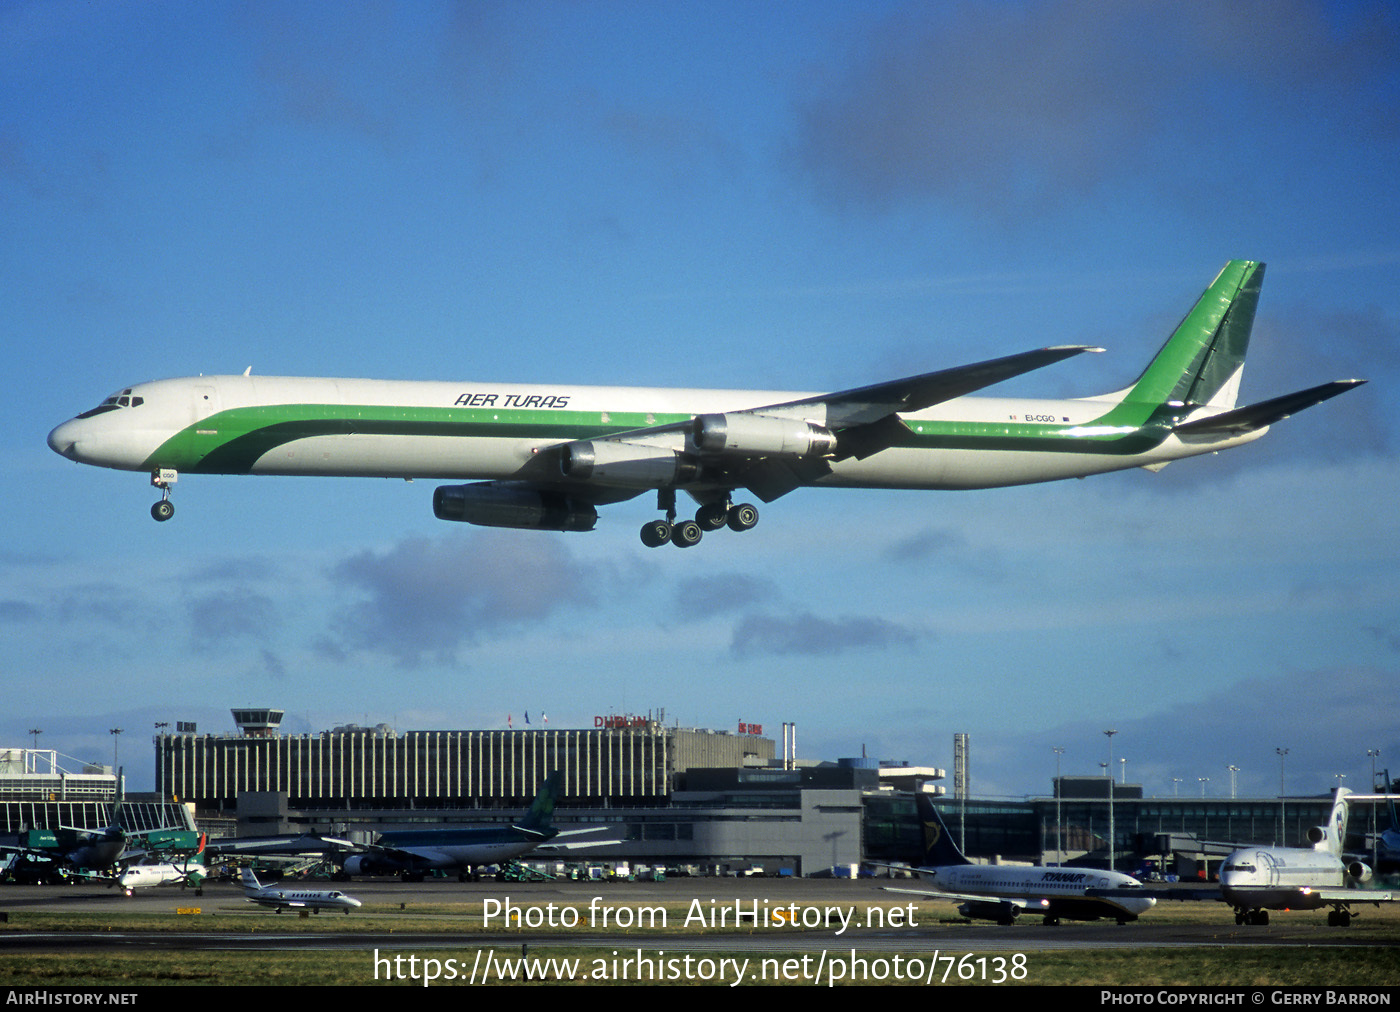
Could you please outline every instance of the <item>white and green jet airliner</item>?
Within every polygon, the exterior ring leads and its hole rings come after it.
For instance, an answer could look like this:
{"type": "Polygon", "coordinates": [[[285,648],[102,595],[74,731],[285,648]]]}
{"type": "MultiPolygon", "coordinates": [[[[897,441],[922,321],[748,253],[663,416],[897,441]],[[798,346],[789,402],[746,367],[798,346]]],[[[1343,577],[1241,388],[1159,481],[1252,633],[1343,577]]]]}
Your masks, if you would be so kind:
{"type": "Polygon", "coordinates": [[[593,529],[598,507],[655,490],[666,517],[645,524],[640,535],[647,546],[697,544],[705,530],[745,530],[757,523],[757,508],[731,499],[742,488],[766,503],[802,486],[928,489],[973,489],[1042,482],[1135,467],[1157,470],[1174,460],[1229,448],[1260,437],[1272,423],[1365,381],[1340,380],[1242,408],[1234,406],[1264,272],[1261,262],[1230,261],[1134,384],[1112,394],[1069,400],[972,398],[968,393],[1095,348],[1062,345],[831,394],[707,390],[240,376],[206,376],[148,382],[123,389],[49,433],[54,451],[78,462],[148,473],[164,495],[151,509],[157,521],[171,518],[170,486],[181,473],[357,476],[477,480],[436,489],[433,512],[441,519],[501,527],[572,531],[593,529]],[[676,518],[675,491],[685,491],[700,505],[694,520],[676,518]]]}

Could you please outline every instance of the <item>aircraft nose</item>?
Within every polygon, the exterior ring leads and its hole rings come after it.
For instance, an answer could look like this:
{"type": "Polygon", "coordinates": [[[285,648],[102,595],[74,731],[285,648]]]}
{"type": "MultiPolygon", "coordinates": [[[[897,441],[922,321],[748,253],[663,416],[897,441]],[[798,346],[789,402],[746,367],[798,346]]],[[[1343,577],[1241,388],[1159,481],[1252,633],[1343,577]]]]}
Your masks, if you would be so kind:
{"type": "Polygon", "coordinates": [[[63,456],[74,460],[74,450],[77,438],[78,423],[76,419],[71,419],[56,427],[49,433],[47,442],[51,449],[63,456]]]}

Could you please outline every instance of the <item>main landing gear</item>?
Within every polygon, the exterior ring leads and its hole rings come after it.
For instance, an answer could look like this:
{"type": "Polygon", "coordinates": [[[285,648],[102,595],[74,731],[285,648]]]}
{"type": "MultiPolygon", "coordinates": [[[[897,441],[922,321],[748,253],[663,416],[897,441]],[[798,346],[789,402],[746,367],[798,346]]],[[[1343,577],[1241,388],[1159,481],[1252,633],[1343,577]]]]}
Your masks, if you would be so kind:
{"type": "Polygon", "coordinates": [[[751,504],[732,505],[727,495],[724,500],[705,503],[697,510],[694,520],[676,521],[675,494],[673,489],[658,490],[658,508],[666,511],[666,519],[653,520],[643,525],[640,534],[643,544],[653,548],[670,543],[682,548],[698,544],[706,531],[714,531],[726,526],[735,531],[746,531],[757,524],[759,516],[757,508],[751,504]]]}
{"type": "Polygon", "coordinates": [[[158,469],[151,474],[151,484],[155,487],[162,490],[162,499],[152,505],[151,512],[153,519],[159,522],[167,521],[174,515],[175,509],[174,505],[170,500],[170,486],[178,480],[178,473],[172,469],[158,469]]]}

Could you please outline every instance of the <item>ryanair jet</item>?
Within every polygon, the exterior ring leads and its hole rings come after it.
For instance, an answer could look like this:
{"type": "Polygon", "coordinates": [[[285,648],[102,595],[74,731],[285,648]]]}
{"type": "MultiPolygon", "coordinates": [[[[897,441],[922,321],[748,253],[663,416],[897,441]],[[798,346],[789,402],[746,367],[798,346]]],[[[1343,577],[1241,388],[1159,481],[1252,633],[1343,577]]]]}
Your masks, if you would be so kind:
{"type": "Polygon", "coordinates": [[[1139,880],[1115,871],[1073,867],[1014,866],[974,864],[961,853],[927,794],[919,792],[915,802],[924,835],[926,865],[912,869],[929,887],[916,890],[887,887],[886,891],[904,893],[957,902],[959,913],[970,919],[988,919],[1010,926],[1025,911],[1040,913],[1046,926],[1057,926],[1062,919],[1081,920],[1115,919],[1120,925],[1133,921],[1156,905],[1156,899],[1146,894],[1139,880]]]}
{"type": "Polygon", "coordinates": [[[174,515],[169,489],[182,473],[399,477],[473,482],[438,487],[433,510],[440,519],[498,527],[584,532],[595,527],[598,507],[654,491],[663,516],[640,530],[645,545],[693,546],[706,530],[750,530],[759,520],[756,506],[733,501],[741,488],[766,503],[804,486],[938,490],[987,488],[1058,480],[1135,467],[1157,471],[1176,459],[1224,450],[1257,439],[1275,422],[1365,381],[1339,380],[1241,408],[1235,402],[1265,268],[1261,262],[1229,261],[1139,378],[1120,392],[1069,400],[973,398],[972,392],[1098,347],[1058,346],[834,393],[384,381],[356,379],[210,376],[149,382],[126,388],[51,431],[47,442],[57,453],[82,463],[149,473],[162,498],[150,510],[160,522],[174,515]],[[676,491],[686,492],[699,505],[693,519],[677,519],[676,491]]]}

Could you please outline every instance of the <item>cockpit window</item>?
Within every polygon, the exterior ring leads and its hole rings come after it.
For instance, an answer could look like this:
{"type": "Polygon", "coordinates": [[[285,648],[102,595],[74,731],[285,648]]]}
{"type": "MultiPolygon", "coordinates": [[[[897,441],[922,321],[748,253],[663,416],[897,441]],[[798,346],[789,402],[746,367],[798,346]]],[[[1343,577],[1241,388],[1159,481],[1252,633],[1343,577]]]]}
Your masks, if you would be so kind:
{"type": "Polygon", "coordinates": [[[98,406],[82,413],[77,416],[79,419],[92,417],[110,411],[128,407],[137,407],[144,403],[144,399],[139,396],[132,396],[131,388],[127,388],[119,393],[108,397],[98,406]]]}

